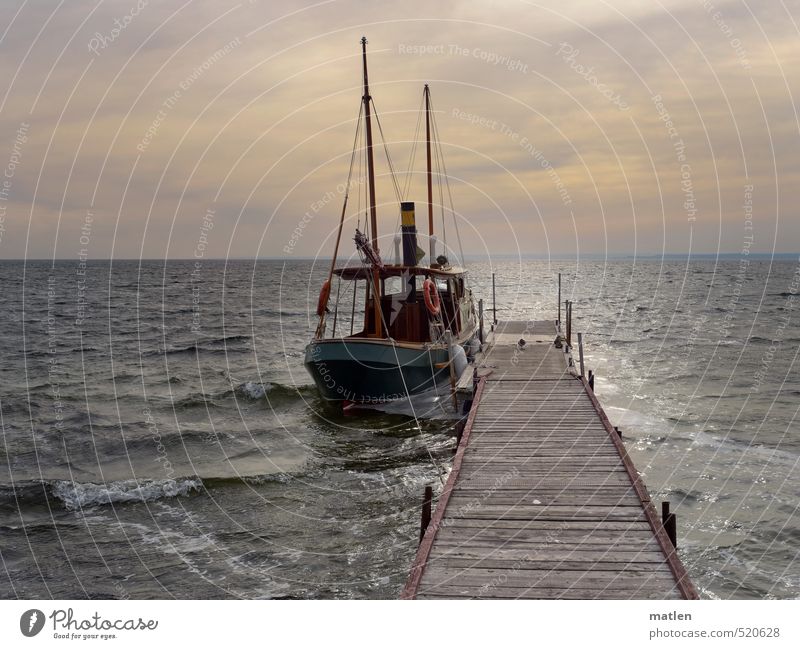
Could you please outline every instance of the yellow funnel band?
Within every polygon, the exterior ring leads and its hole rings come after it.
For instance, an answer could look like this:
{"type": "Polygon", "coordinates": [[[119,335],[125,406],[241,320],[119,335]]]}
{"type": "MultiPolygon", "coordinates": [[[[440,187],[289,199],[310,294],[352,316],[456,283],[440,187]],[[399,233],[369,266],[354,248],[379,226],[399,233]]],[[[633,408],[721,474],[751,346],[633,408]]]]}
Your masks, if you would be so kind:
{"type": "Polygon", "coordinates": [[[412,208],[411,210],[401,210],[401,220],[402,226],[415,226],[415,212],[412,208]]]}

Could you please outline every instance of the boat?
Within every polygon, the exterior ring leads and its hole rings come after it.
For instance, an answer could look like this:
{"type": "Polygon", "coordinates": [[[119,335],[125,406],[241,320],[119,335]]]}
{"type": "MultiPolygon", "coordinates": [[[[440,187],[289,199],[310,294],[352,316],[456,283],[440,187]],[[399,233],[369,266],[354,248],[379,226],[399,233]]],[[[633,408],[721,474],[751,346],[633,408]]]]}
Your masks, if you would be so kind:
{"type": "Polygon", "coordinates": [[[375,169],[372,122],[375,118],[382,138],[382,127],[369,90],[366,39],[362,37],[363,90],[348,180],[331,264],[317,301],[318,322],[313,338],[306,347],[304,364],[325,401],[359,404],[375,404],[399,400],[449,384],[452,389],[477,347],[478,319],[466,269],[451,264],[434,231],[434,207],[440,208],[444,228],[444,198],[435,207],[433,199],[433,178],[436,174],[441,197],[447,177],[427,83],[424,87],[418,130],[424,113],[425,133],[428,232],[427,250],[419,245],[414,201],[406,200],[398,188],[385,140],[384,147],[398,200],[399,231],[388,237],[394,242],[394,263],[385,263],[380,254],[375,185],[375,169]],[[351,187],[359,187],[358,222],[353,239],[360,264],[337,266],[351,187]],[[366,183],[352,181],[355,166],[365,169],[366,183]],[[361,185],[366,184],[364,195],[364,226],[361,230],[361,185]],[[438,168],[434,174],[432,157],[438,168]]]}

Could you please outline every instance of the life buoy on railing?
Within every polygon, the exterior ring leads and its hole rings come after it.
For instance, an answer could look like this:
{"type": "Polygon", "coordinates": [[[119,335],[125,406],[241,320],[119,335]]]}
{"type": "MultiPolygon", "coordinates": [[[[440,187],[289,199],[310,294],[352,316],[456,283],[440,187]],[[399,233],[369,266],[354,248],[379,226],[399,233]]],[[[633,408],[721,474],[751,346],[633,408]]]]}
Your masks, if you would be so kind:
{"type": "Polygon", "coordinates": [[[330,280],[325,280],[321,288],[318,301],[317,310],[317,314],[320,318],[322,316],[326,309],[331,289],[331,284],[330,280]]]}
{"type": "Polygon", "coordinates": [[[426,279],[423,284],[424,301],[427,308],[431,315],[435,316],[440,313],[440,297],[434,281],[430,279],[426,279]]]}

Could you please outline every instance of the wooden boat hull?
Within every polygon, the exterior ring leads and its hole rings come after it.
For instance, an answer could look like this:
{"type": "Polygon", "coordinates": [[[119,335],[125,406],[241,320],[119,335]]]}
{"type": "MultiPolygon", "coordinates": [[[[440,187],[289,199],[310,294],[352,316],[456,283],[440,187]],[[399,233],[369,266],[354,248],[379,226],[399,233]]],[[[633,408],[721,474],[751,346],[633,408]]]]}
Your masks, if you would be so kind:
{"type": "Polygon", "coordinates": [[[305,367],[314,380],[323,398],[330,401],[349,401],[361,403],[380,403],[399,399],[425,391],[450,380],[449,357],[447,349],[406,343],[394,343],[388,340],[350,339],[318,339],[307,345],[305,353],[305,367]]]}

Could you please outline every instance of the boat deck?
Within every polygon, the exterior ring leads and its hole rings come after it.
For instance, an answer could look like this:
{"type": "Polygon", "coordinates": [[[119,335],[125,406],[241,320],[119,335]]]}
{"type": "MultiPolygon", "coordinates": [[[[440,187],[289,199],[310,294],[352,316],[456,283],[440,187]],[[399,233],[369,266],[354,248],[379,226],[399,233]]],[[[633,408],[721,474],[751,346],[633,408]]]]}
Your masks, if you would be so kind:
{"type": "Polygon", "coordinates": [[[571,355],[553,345],[557,333],[553,321],[499,323],[477,368],[481,377],[449,478],[420,547],[401,597],[425,599],[484,598],[585,599],[697,599],[697,594],[653,507],[646,488],[591,389],[572,366],[571,355]]]}

